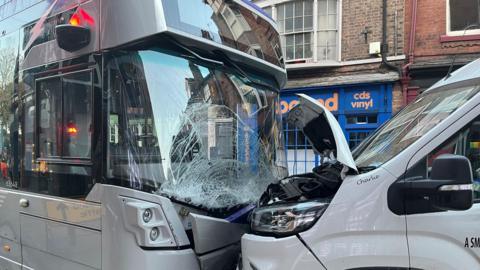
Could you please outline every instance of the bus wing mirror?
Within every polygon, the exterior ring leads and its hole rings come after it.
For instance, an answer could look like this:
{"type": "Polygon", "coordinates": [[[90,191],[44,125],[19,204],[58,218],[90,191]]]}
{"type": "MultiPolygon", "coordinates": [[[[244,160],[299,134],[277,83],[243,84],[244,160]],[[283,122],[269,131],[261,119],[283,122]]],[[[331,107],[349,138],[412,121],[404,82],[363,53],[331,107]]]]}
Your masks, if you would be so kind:
{"type": "Polygon", "coordinates": [[[86,27],[67,24],[59,25],[55,27],[57,42],[59,47],[67,51],[72,52],[76,51],[83,48],[89,44],[91,39],[91,33],[90,29],[86,27]]]}

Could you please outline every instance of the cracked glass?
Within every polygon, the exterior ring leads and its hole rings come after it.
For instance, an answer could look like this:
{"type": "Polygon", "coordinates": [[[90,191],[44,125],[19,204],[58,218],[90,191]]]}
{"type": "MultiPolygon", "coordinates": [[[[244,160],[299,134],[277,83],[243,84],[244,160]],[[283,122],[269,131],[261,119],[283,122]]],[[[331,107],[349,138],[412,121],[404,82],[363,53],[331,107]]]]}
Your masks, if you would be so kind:
{"type": "Polygon", "coordinates": [[[136,189],[165,195],[174,200],[208,209],[228,208],[253,202],[257,200],[268,184],[287,175],[281,127],[281,121],[277,91],[266,89],[237,74],[225,66],[211,67],[181,55],[154,48],[148,50],[119,52],[107,63],[108,89],[108,140],[107,175],[116,184],[136,189]]]}

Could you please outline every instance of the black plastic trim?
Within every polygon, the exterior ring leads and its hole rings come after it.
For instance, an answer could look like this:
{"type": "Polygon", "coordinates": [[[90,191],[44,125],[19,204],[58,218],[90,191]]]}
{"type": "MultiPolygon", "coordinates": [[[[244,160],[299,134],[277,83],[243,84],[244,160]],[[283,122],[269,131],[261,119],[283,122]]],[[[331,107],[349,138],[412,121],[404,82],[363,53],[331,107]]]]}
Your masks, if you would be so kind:
{"type": "Polygon", "coordinates": [[[142,251],[143,250],[150,251],[163,251],[180,250],[184,250],[191,249],[191,246],[189,245],[182,245],[184,246],[168,247],[147,247],[141,246],[142,251]]]}
{"type": "Polygon", "coordinates": [[[414,268],[404,267],[400,267],[382,266],[375,266],[371,267],[367,267],[353,268],[349,268],[345,270],[423,270],[425,269],[414,268]]]}

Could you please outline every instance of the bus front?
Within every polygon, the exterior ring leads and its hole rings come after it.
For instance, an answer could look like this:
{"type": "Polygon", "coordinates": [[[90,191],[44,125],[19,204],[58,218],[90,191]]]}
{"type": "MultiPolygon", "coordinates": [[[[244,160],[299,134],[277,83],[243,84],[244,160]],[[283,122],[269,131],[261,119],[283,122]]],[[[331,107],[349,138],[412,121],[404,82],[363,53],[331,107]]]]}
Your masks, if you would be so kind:
{"type": "MultiPolygon", "coordinates": [[[[113,229],[101,233],[111,241],[102,249],[143,249],[138,255],[146,258],[144,265],[149,266],[150,251],[161,252],[151,260],[163,263],[167,257],[172,263],[181,260],[186,269],[234,269],[240,249],[240,237],[245,231],[246,216],[267,186],[287,174],[281,128],[281,110],[279,106],[279,91],[285,83],[286,77],[278,33],[269,18],[247,2],[219,0],[148,1],[142,6],[135,1],[103,0],[104,6],[116,4],[115,14],[109,9],[102,10],[103,22],[101,43],[105,51],[103,63],[105,136],[104,159],[104,183],[93,190],[87,199],[110,205],[103,218],[104,225],[113,229]],[[135,242],[128,237],[118,237],[122,233],[135,235],[135,242]],[[129,31],[129,24],[137,24],[138,31],[129,31]],[[146,20],[154,9],[156,21],[146,20]],[[139,17],[138,10],[143,10],[145,17],[139,17]],[[188,261],[199,266],[188,266],[188,261]]],[[[112,260],[110,266],[122,269],[131,262],[129,256],[120,256],[113,251],[107,254],[112,260]]],[[[174,263],[176,269],[184,269],[174,263]]]]}

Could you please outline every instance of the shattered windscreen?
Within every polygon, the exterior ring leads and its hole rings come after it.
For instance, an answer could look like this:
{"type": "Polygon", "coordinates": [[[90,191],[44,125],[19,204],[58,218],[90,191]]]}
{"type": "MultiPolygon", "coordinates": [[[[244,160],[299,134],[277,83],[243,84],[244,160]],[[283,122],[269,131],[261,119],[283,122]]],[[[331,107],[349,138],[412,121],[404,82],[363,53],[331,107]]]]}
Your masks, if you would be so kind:
{"type": "Polygon", "coordinates": [[[183,56],[153,48],[149,50],[118,52],[107,64],[108,88],[108,139],[107,176],[119,185],[164,195],[178,201],[209,209],[227,208],[256,201],[269,183],[286,176],[286,172],[280,116],[278,105],[278,92],[265,89],[238,75],[227,67],[212,67],[183,56]]]}

